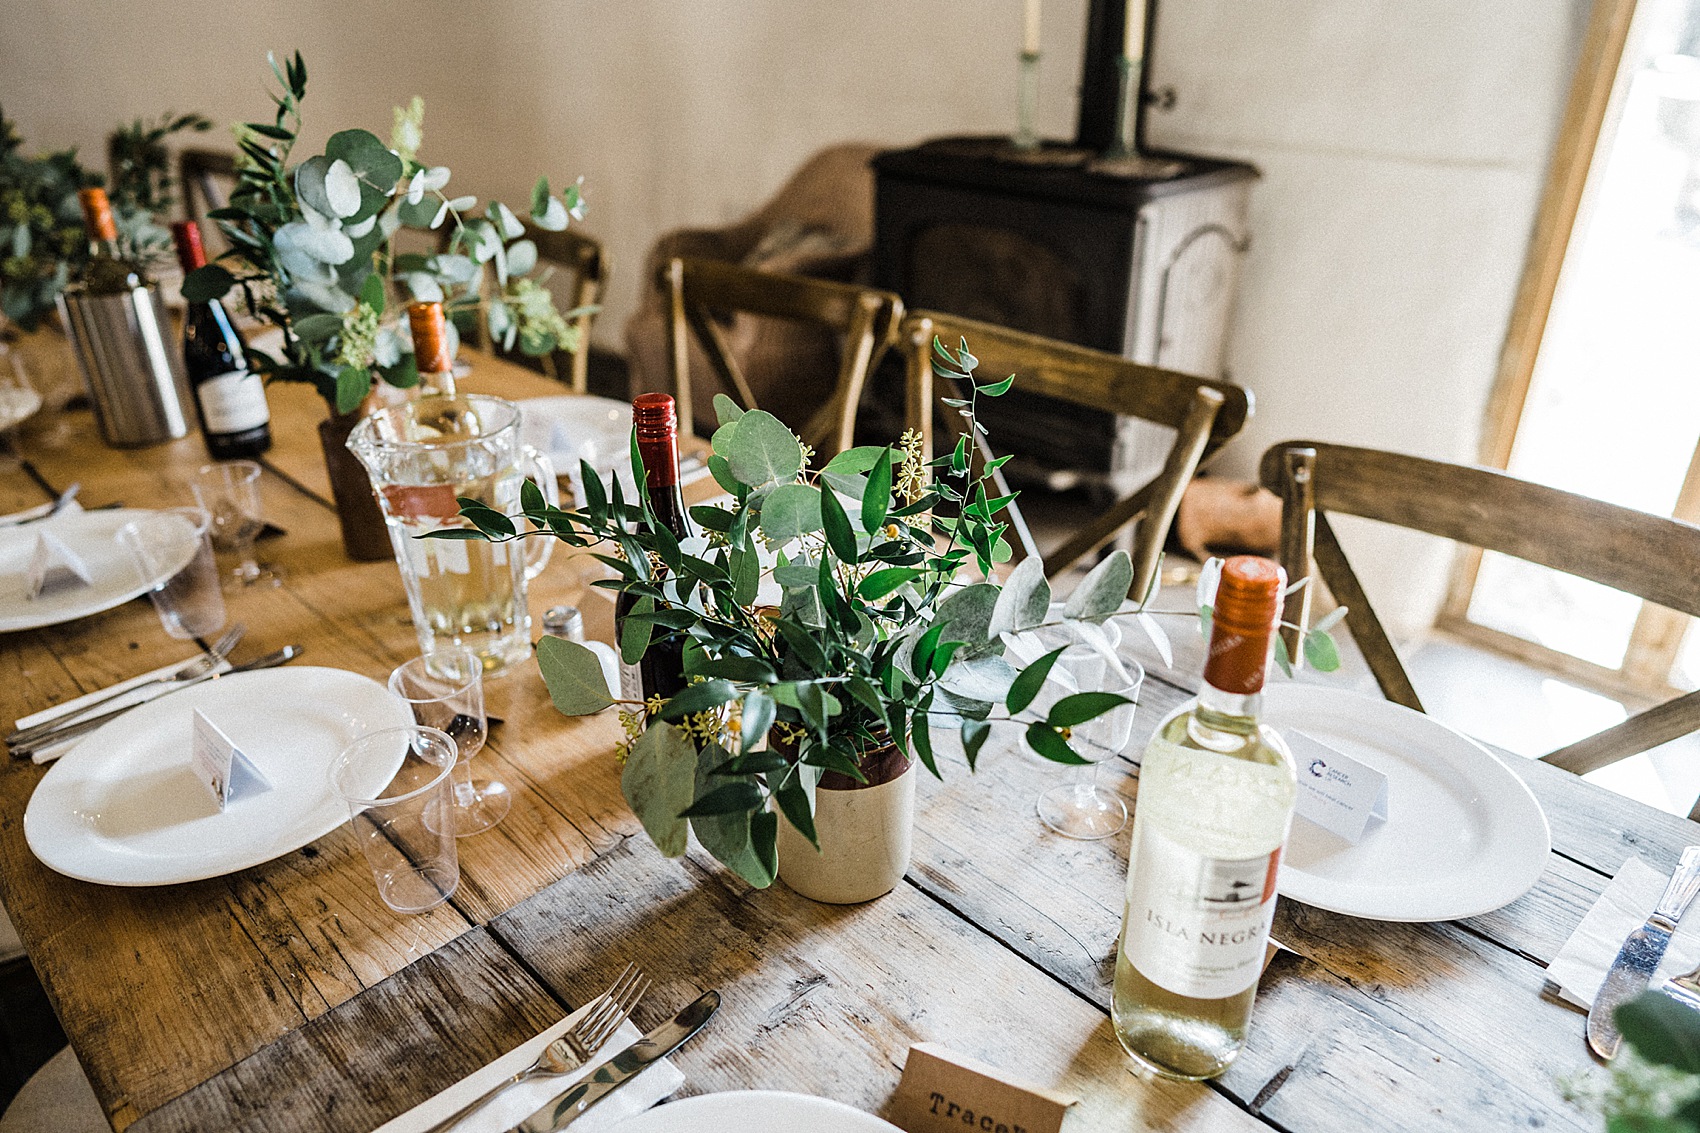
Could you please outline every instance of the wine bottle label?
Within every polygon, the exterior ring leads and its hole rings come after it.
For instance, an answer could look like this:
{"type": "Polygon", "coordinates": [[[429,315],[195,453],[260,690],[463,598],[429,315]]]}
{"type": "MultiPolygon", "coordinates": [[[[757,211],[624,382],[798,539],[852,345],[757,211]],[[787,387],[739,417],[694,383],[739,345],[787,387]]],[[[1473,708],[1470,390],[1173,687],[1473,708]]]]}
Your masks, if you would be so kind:
{"type": "Polygon", "coordinates": [[[1140,874],[1133,889],[1123,945],[1130,963],[1150,981],[1173,993],[1199,999],[1221,999],[1240,993],[1253,984],[1261,971],[1263,952],[1274,914],[1279,851],[1249,859],[1225,860],[1202,857],[1157,831],[1146,828],[1138,847],[1140,874]]]}
{"type": "Polygon", "coordinates": [[[195,390],[207,432],[218,434],[242,432],[269,423],[269,413],[263,381],[258,374],[245,371],[230,371],[200,383],[195,390]]]}
{"type": "Polygon", "coordinates": [[[1201,999],[1221,999],[1240,993],[1254,984],[1262,968],[1263,951],[1275,910],[1280,853],[1291,820],[1292,786],[1283,769],[1187,748],[1158,738],[1151,741],[1142,763],[1128,885],[1128,907],[1122,945],[1127,960],[1150,981],[1175,994],[1201,999]]]}

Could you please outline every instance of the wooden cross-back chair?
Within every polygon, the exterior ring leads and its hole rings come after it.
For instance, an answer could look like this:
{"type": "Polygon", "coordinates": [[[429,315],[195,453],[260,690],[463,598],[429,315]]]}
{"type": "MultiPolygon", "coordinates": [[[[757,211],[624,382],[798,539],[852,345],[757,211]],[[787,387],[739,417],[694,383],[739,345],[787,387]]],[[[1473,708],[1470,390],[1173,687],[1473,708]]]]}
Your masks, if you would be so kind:
{"type": "MultiPolygon", "coordinates": [[[[567,382],[575,393],[587,393],[591,331],[611,270],[611,260],[601,241],[577,229],[548,231],[527,223],[525,236],[538,247],[539,279],[544,268],[568,273],[572,279],[564,300],[557,289],[557,305],[565,312],[590,308],[573,317],[570,323],[578,331],[576,349],[558,349],[535,359],[513,353],[513,359],[539,369],[549,377],[567,382]]],[[[466,324],[475,343],[482,343],[486,331],[481,317],[466,324]]],[[[439,249],[446,248],[452,236],[452,226],[446,224],[437,234],[439,249]]],[[[500,350],[499,344],[489,344],[491,349],[500,350]]]]}
{"type": "MultiPolygon", "coordinates": [[[[1164,543],[1183,493],[1198,467],[1242,428],[1253,410],[1250,392],[1231,383],[1149,367],[1112,354],[990,324],[930,311],[915,311],[905,319],[901,335],[909,365],[909,396],[930,407],[935,396],[958,397],[955,383],[936,374],[932,345],[935,337],[955,349],[963,338],[979,363],[977,375],[987,382],[1015,374],[1015,388],[1093,409],[1138,418],[1176,429],[1176,436],[1161,471],[1150,482],[1118,500],[1044,559],[1045,576],[1054,578],[1106,544],[1130,524],[1137,523],[1132,554],[1135,574],[1129,595],[1143,597],[1156,571],[1164,543]]],[[[1011,509],[1020,543],[1016,555],[1035,553],[1018,510],[1011,509]]],[[[966,426],[957,410],[946,408],[941,415],[955,441],[966,426]]],[[[933,414],[923,413],[923,449],[931,455],[933,414]]]]}
{"type": "MultiPolygon", "coordinates": [[[[1344,620],[1386,698],[1421,712],[1422,704],[1328,521],[1328,512],[1359,516],[1494,551],[1617,589],[1690,616],[1700,616],[1700,527],[1526,481],[1495,469],[1446,463],[1382,451],[1305,441],[1287,441],[1269,448],[1261,460],[1261,482],[1283,498],[1282,561],[1294,581],[1310,574],[1312,564],[1335,598],[1349,609],[1344,620]]],[[[1699,692],[1677,697],[1607,729],[1544,755],[1541,759],[1581,775],[1700,729],[1699,692]]],[[[1313,584],[1288,595],[1284,621],[1307,626],[1313,584]]],[[[1300,657],[1296,629],[1284,629],[1291,657],[1300,657]]]]}
{"type": "Polygon", "coordinates": [[[225,206],[228,202],[228,186],[234,182],[237,175],[235,154],[226,151],[190,148],[180,150],[178,157],[179,186],[186,218],[197,222],[209,212],[225,206]]]}
{"type": "Polygon", "coordinates": [[[739,367],[722,325],[722,319],[738,313],[811,324],[833,332],[840,340],[840,365],[829,386],[825,375],[797,374],[791,380],[817,383],[819,397],[808,399],[817,407],[805,421],[786,421],[823,459],[853,446],[856,414],[868,376],[894,343],[904,304],[894,293],[828,280],[764,272],[721,261],[675,258],[666,263],[660,283],[668,302],[669,370],[681,422],[693,422],[689,348],[693,337],[723,385],[744,410],[762,408],[759,397],[739,367]]]}

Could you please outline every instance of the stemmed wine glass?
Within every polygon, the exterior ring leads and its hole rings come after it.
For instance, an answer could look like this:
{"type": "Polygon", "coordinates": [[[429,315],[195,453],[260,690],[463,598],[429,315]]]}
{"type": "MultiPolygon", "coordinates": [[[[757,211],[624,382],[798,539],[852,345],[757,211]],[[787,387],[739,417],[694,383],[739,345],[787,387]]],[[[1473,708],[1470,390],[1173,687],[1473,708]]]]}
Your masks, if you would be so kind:
{"type": "Polygon", "coordinates": [[[254,461],[237,460],[201,466],[192,487],[197,501],[212,517],[212,538],[217,549],[237,554],[239,562],[225,582],[226,589],[238,589],[262,583],[277,586],[282,580],[276,571],[257,562],[254,553],[255,541],[264,524],[259,485],[261,466],[254,461]]]}
{"type": "Polygon", "coordinates": [[[454,741],[459,755],[452,775],[455,836],[462,837],[486,831],[504,819],[512,804],[508,787],[496,780],[473,781],[469,762],[485,743],[487,727],[482,688],[483,664],[473,650],[457,645],[434,650],[398,666],[389,677],[389,690],[409,704],[417,724],[444,731],[454,741]]]}
{"type": "Polygon", "coordinates": [[[1037,814],[1047,827],[1064,836],[1086,841],[1106,838],[1125,828],[1128,818],[1127,806],[1117,794],[1099,785],[1099,764],[1125,750],[1131,738],[1134,713],[1145,674],[1138,662],[1088,646],[1075,646],[1061,654],[1051,675],[1072,692],[1102,691],[1123,697],[1127,702],[1070,729],[1069,745],[1088,764],[1074,767],[1071,782],[1045,790],[1037,800],[1037,814]]]}

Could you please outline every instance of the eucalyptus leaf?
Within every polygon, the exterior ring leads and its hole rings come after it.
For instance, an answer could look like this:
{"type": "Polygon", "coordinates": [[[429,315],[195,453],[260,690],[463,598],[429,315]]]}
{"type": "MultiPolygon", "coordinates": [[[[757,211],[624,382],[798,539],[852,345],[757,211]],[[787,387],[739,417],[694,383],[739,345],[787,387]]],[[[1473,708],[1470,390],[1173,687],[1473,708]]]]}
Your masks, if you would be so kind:
{"type": "Polygon", "coordinates": [[[538,260],[538,250],[536,244],[527,238],[513,242],[507,249],[507,263],[508,271],[511,276],[526,276],[536,267],[538,260]]]}
{"type": "Polygon", "coordinates": [[[339,159],[331,162],[323,175],[323,186],[330,213],[339,218],[350,218],[360,211],[361,199],[360,184],[347,161],[339,159]]]}
{"type": "MultiPolygon", "coordinates": [[[[222,265],[208,264],[194,270],[185,277],[182,289],[183,298],[190,303],[203,303],[224,297],[235,284],[235,277],[222,265]]],[[[19,231],[27,232],[28,228],[20,227],[19,231]]]]}
{"type": "Polygon", "coordinates": [[[744,416],[745,411],[740,407],[729,397],[722,393],[716,393],[713,398],[712,404],[715,411],[718,423],[723,426],[736,421],[744,416]]]}
{"type": "Polygon", "coordinates": [[[532,221],[537,227],[546,231],[562,231],[568,227],[569,219],[568,210],[559,199],[549,198],[541,210],[532,210],[532,221]]]}
{"type": "MultiPolygon", "coordinates": [[[[694,813],[689,821],[703,847],[750,884],[763,889],[772,883],[774,871],[769,869],[763,856],[756,853],[752,843],[751,808],[746,806],[723,813],[699,816],[694,813]]],[[[727,758],[725,749],[716,744],[706,744],[699,755],[695,781],[693,811],[718,789],[728,783],[728,777],[710,775],[710,769],[727,758]]],[[[742,776],[729,781],[746,792],[753,791],[759,806],[760,794],[753,776],[742,776]]]]}
{"type": "Polygon", "coordinates": [[[760,531],[772,544],[783,546],[802,536],[822,529],[823,521],[822,517],[821,492],[805,483],[781,484],[762,498],[760,516],[760,531]]]}
{"type": "Polygon", "coordinates": [[[1078,585],[1065,604],[1063,616],[1091,621],[1101,621],[1116,612],[1127,598],[1134,574],[1131,558],[1126,551],[1117,550],[1100,562],[1078,585]]]}
{"type": "Polygon", "coordinates": [[[1028,725],[1024,736],[1030,748],[1042,756],[1055,762],[1079,766],[1091,763],[1073,750],[1054,727],[1044,722],[1036,721],[1028,725]]]}
{"type": "Polygon", "coordinates": [[[776,718],[777,706],[772,697],[759,689],[750,691],[744,695],[741,718],[740,751],[747,752],[765,738],[776,718]]]}
{"type": "Polygon", "coordinates": [[[1336,644],[1328,632],[1312,630],[1303,636],[1303,651],[1307,663],[1318,672],[1334,672],[1340,668],[1341,660],[1336,644]]]}
{"type": "Polygon", "coordinates": [[[1027,629],[1045,622],[1050,607],[1052,592],[1044,574],[1043,561],[1035,555],[1025,559],[1010,572],[997,598],[987,629],[988,637],[1027,629]]]}
{"type": "Polygon", "coordinates": [[[679,816],[694,802],[698,752],[683,731],[669,724],[654,723],[639,736],[628,755],[621,776],[622,793],[656,847],[667,857],[678,857],[685,852],[688,842],[688,820],[679,816]]]}
{"type": "Polygon", "coordinates": [[[536,646],[537,662],[555,707],[565,715],[590,715],[609,707],[613,702],[598,656],[580,643],[545,635],[536,646]]]}
{"type": "MultiPolygon", "coordinates": [[[[649,646],[654,623],[628,616],[621,625],[619,643],[621,660],[628,665],[638,665],[649,646]]],[[[655,611],[655,600],[645,595],[637,599],[631,609],[631,614],[647,614],[655,611]]]]}
{"type": "Polygon", "coordinates": [[[1700,1020],[1693,1010],[1660,993],[1648,991],[1616,1008],[1613,1018],[1624,1038],[1644,1060],[1689,1074],[1700,1074],[1700,1020]]]}
{"type": "Polygon", "coordinates": [[[736,479],[753,488],[774,484],[787,484],[793,481],[803,466],[803,455],[800,443],[788,427],[766,411],[753,410],[738,419],[724,454],[736,479]]]}

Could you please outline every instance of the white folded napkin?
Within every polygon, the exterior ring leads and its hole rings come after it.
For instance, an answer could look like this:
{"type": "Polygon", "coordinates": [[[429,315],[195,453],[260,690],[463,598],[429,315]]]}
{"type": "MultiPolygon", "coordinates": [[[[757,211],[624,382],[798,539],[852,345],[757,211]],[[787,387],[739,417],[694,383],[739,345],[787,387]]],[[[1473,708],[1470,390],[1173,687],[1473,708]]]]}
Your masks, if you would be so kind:
{"type": "MultiPolygon", "coordinates": [[[[1591,1005],[1626,937],[1652,914],[1670,877],[1632,856],[1623,866],[1548,966],[1547,978],[1559,986],[1560,998],[1585,1009],[1591,1005]]],[[[1691,908],[1675,933],[1651,983],[1692,970],[1700,960],[1700,913],[1691,908]]]]}
{"type": "MultiPolygon", "coordinates": [[[[594,1005],[595,1000],[537,1036],[417,1106],[381,1126],[375,1133],[420,1133],[458,1111],[499,1082],[529,1067],[549,1043],[562,1034],[594,1005]]],[[[491,1103],[454,1127],[455,1133],[504,1133],[642,1036],[629,1021],[616,1030],[589,1065],[563,1077],[534,1080],[510,1088],[491,1103]]],[[[596,1133],[649,1108],[676,1091],[685,1081],[683,1074],[665,1058],[646,1069],[595,1105],[573,1124],[574,1133],[596,1133]]]]}
{"type": "MultiPolygon", "coordinates": [[[[19,719],[12,725],[16,729],[29,728],[71,715],[92,702],[115,692],[137,690],[131,695],[118,697],[97,709],[96,714],[145,702],[168,690],[162,686],[138,687],[148,682],[169,676],[194,659],[186,658],[104,688],[93,691],[19,719]]],[[[77,736],[55,745],[38,749],[32,756],[33,762],[41,764],[57,758],[83,737],[77,736]]],[[[219,665],[220,673],[230,668],[229,661],[219,665]]]]}

